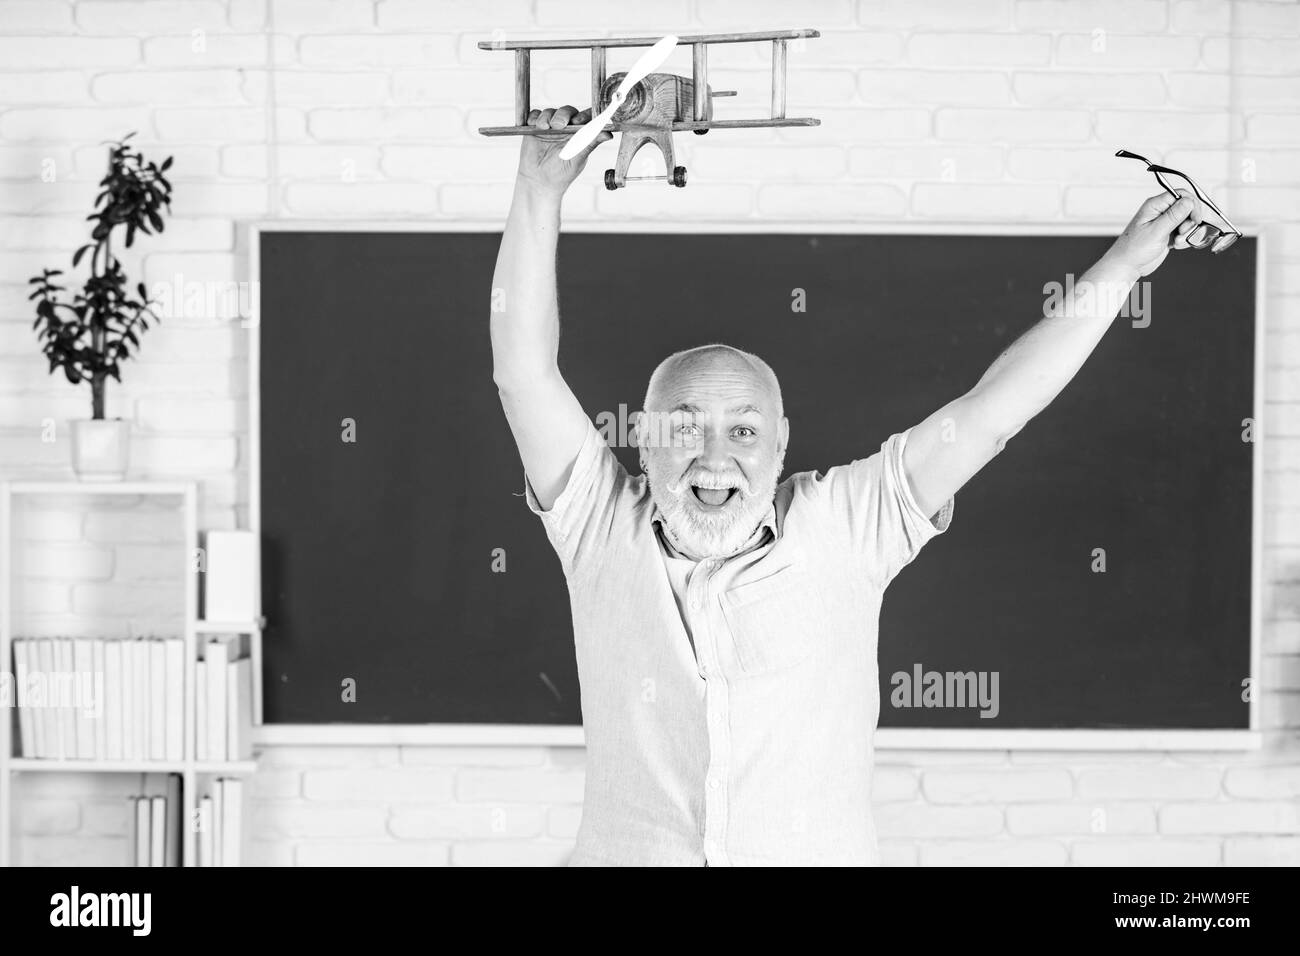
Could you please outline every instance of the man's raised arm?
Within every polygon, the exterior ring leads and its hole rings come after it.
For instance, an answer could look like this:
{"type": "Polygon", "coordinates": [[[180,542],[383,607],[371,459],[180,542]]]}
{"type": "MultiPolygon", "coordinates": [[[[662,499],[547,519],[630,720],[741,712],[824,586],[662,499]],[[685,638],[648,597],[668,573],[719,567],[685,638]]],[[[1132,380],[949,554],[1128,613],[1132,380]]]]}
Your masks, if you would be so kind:
{"type": "MultiPolygon", "coordinates": [[[[529,482],[542,508],[550,509],[566,485],[587,426],[587,416],[561,376],[558,366],[559,319],[556,286],[556,257],[561,205],[565,191],[584,167],[590,151],[613,136],[604,131],[589,148],[570,161],[561,160],[558,154],[568,140],[567,134],[523,136],[514,194],[493,277],[490,328],[493,357],[493,376],[529,482]]],[[[587,123],[591,113],[566,106],[556,110],[531,111],[528,123],[546,130],[587,123]]]]}
{"type": "Polygon", "coordinates": [[[1177,202],[1167,192],[1147,200],[1105,255],[1081,278],[1068,300],[1018,338],[992,365],[972,390],[938,410],[912,429],[903,453],[903,464],[916,502],[926,516],[933,516],[953,494],[997,454],[1011,437],[1048,405],[1071,380],[1103,336],[1134,283],[1157,268],[1170,250],[1188,248],[1186,237],[1199,219],[1199,205],[1186,190],[1177,202]]]}

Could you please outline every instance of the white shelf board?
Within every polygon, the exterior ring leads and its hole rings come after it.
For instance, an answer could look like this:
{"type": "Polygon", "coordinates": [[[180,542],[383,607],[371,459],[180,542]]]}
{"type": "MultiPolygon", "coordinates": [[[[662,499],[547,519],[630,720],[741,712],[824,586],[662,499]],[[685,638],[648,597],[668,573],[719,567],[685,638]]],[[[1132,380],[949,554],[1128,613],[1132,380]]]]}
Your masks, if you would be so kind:
{"type": "Polygon", "coordinates": [[[8,762],[8,768],[15,771],[32,772],[57,772],[140,773],[181,773],[187,771],[203,773],[253,773],[256,769],[256,761],[115,761],[72,759],[16,758],[8,762]]]}
{"type": "Polygon", "coordinates": [[[261,631],[264,625],[259,621],[217,621],[195,620],[193,624],[195,632],[200,634],[223,633],[256,633],[261,631]]]}
{"type": "Polygon", "coordinates": [[[114,482],[52,481],[11,481],[6,483],[10,492],[16,494],[86,494],[151,495],[185,495],[195,487],[195,482],[119,481],[114,482]]]}
{"type": "Polygon", "coordinates": [[[187,764],[187,768],[199,773],[218,773],[233,774],[252,773],[256,771],[257,765],[256,760],[246,760],[244,761],[198,761],[187,764]]]}

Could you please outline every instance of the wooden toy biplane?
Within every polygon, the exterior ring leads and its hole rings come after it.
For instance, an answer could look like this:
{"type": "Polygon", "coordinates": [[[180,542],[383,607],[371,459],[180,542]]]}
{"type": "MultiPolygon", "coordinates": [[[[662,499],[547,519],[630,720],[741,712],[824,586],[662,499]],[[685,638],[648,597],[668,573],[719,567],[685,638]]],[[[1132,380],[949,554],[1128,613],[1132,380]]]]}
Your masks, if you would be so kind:
{"type": "Polygon", "coordinates": [[[637,180],[666,181],[677,187],[686,186],[686,168],[675,164],[672,133],[689,130],[701,136],[712,129],[818,126],[818,118],[786,116],[787,43],[791,40],[819,37],[819,30],[800,30],[650,38],[577,39],[545,41],[482,41],[477,46],[484,50],[513,50],[515,54],[515,126],[483,127],[478,131],[485,136],[535,135],[545,131],[526,125],[530,111],[531,53],[540,50],[591,49],[592,120],[588,124],[549,132],[563,132],[573,137],[561,155],[565,158],[582,150],[602,129],[622,133],[615,167],[604,172],[605,188],[615,190],[637,180]],[[757,119],[714,119],[713,98],[735,95],[735,91],[715,91],[708,86],[707,49],[713,43],[771,42],[771,116],[757,119]],[[647,142],[656,144],[664,156],[666,176],[626,176],[633,157],[647,142]],[[606,50],[624,47],[651,47],[629,71],[606,76],[606,50]],[[692,76],[654,72],[678,44],[691,46],[692,76]]]}

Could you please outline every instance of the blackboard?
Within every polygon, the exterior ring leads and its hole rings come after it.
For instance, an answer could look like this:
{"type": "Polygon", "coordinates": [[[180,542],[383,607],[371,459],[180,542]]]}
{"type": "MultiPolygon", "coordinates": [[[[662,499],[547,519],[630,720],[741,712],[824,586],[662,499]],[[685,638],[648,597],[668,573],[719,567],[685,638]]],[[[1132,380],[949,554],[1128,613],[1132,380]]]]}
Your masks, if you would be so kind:
{"type": "MultiPolygon", "coordinates": [[[[267,723],[574,725],[581,719],[567,592],[558,561],[521,495],[523,474],[491,377],[489,297],[498,233],[263,230],[259,250],[260,484],[264,615],[264,718],[267,723]],[[354,680],[355,701],[340,689],[354,680]]],[[[1176,253],[1150,280],[1147,318],[1119,318],[1073,383],[958,495],[953,525],[898,576],[886,595],[880,628],[881,727],[1248,729],[1242,682],[1251,675],[1253,444],[1242,436],[1255,407],[1255,240],[1247,238],[1223,255],[1176,253]],[[991,721],[971,709],[892,708],[890,675],[919,663],[936,670],[999,672],[1000,714],[991,721]]],[[[748,233],[569,233],[560,242],[561,366],[573,392],[616,444],[656,362],[674,350],[720,340],[765,356],[781,378],[791,431],[786,474],[861,458],[974,384],[999,353],[1043,314],[1046,283],[1080,276],[1111,241],[1101,236],[748,233]]],[[[633,450],[620,447],[624,467],[637,469],[633,450]]]]}

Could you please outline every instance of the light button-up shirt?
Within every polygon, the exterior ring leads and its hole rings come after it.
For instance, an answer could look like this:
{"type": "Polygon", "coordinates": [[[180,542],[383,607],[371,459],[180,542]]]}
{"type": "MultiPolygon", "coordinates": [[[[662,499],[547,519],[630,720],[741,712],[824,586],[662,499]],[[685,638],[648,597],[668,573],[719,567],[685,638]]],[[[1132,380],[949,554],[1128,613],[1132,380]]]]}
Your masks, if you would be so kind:
{"type": "Polygon", "coordinates": [[[527,506],[540,517],[565,572],[570,595],[587,751],[583,816],[571,865],[872,865],[879,859],[871,808],[872,740],[879,709],[876,652],[880,600],[887,583],[952,519],[951,498],[931,521],[915,504],[901,464],[908,431],[891,436],[876,454],[825,472],[800,472],[781,481],[771,508],[744,549],[732,557],[695,562],[677,552],[643,476],[631,477],[590,423],[568,483],[550,510],[543,510],[525,480],[527,506]]]}

